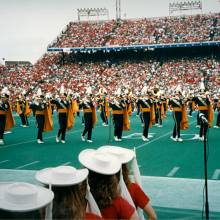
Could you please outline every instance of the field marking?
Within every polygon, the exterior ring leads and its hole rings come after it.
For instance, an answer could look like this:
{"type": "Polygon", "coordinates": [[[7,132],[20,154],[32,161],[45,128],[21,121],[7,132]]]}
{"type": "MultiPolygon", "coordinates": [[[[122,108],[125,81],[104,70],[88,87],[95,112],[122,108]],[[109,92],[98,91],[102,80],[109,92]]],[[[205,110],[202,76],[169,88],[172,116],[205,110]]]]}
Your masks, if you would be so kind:
{"type": "MultiPolygon", "coordinates": [[[[143,134],[141,133],[132,133],[128,135],[121,137],[124,139],[141,139],[143,134]]],[[[148,138],[152,138],[156,133],[149,133],[148,136],[148,138]]]]}
{"type": "Polygon", "coordinates": [[[171,177],[175,175],[180,168],[181,167],[175,167],[165,176],[171,177]]]}
{"type": "Polygon", "coordinates": [[[29,166],[40,162],[41,161],[34,161],[34,162],[20,166],[15,168],[16,169],[18,169],[29,166]]]}
{"type": "Polygon", "coordinates": [[[3,160],[5,161],[0,161],[0,165],[1,164],[8,162],[10,160],[3,160]]]}
{"type": "Polygon", "coordinates": [[[213,180],[218,180],[218,179],[220,175],[220,169],[216,169],[214,172],[214,173],[212,177],[213,180]]]}
{"type": "MultiPolygon", "coordinates": [[[[0,147],[0,149],[4,149],[10,147],[19,145],[24,144],[35,142],[37,141],[35,138],[34,140],[26,141],[27,142],[22,142],[14,144],[12,144],[0,147]]],[[[71,131],[73,132],[69,132],[66,134],[74,133],[82,131],[83,127],[82,129],[71,131]]],[[[54,138],[58,135],[55,135],[51,136],[44,138],[44,140],[50,139],[53,138],[54,138]]],[[[101,125],[99,126],[95,126],[97,127],[101,127],[101,125]]]]}
{"type": "MultiPolygon", "coordinates": [[[[156,141],[168,135],[173,133],[173,131],[172,131],[165,133],[165,134],[154,139],[150,141],[136,147],[136,149],[139,149],[146,145],[147,145],[156,141]]],[[[196,120],[195,120],[190,123],[188,124],[190,125],[196,122],[196,120]]]]}
{"type": "Polygon", "coordinates": [[[13,131],[6,131],[5,130],[4,135],[9,134],[13,133],[11,132],[13,131]]]}
{"type": "Polygon", "coordinates": [[[67,162],[65,163],[58,166],[65,166],[71,164],[71,162],[67,162]]]}
{"type": "Polygon", "coordinates": [[[173,132],[168,132],[164,134],[165,135],[160,136],[157,138],[153,139],[153,140],[143,144],[136,147],[136,149],[142,148],[144,146],[156,141],[157,140],[161,139],[162,137],[167,136],[167,135],[172,133],[173,132]]]}

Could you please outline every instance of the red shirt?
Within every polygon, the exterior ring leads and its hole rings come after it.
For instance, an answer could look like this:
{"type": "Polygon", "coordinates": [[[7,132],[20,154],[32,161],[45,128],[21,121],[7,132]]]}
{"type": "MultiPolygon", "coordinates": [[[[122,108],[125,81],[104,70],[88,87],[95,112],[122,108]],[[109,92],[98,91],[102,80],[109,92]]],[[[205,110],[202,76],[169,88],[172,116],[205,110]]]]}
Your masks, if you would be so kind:
{"type": "Polygon", "coordinates": [[[135,183],[131,183],[131,185],[130,185],[128,190],[134,203],[136,207],[140,207],[142,209],[145,207],[150,200],[149,198],[143,191],[139,185],[135,183]]]}
{"type": "Polygon", "coordinates": [[[104,219],[99,216],[95,214],[91,213],[86,213],[85,216],[84,220],[102,220],[104,219]]]}
{"type": "Polygon", "coordinates": [[[133,214],[135,211],[135,210],[126,200],[119,196],[114,199],[112,204],[108,207],[107,207],[102,210],[101,211],[102,217],[105,219],[112,219],[110,220],[119,219],[130,219],[130,218],[133,214]]]}

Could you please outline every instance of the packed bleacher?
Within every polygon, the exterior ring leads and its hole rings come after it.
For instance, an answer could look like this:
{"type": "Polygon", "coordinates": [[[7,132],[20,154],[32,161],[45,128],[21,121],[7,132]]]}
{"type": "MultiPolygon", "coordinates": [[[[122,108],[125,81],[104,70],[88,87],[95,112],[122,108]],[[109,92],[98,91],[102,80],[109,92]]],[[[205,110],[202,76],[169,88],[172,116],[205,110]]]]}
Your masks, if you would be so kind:
{"type": "MultiPolygon", "coordinates": [[[[216,91],[220,83],[219,76],[219,69],[220,65],[219,58],[209,53],[200,57],[198,54],[191,58],[185,56],[169,58],[166,55],[145,59],[146,54],[142,53],[141,57],[131,60],[128,55],[126,59],[121,59],[124,55],[120,56],[116,59],[103,61],[95,58],[87,60],[85,58],[81,61],[74,58],[64,60],[63,56],[68,57],[68,54],[52,53],[45,53],[34,65],[34,66],[22,63],[13,64],[9,62],[7,66],[0,67],[1,71],[0,80],[2,88],[7,86],[11,92],[12,96],[17,96],[22,90],[26,90],[30,96],[34,90],[39,87],[45,91],[53,93],[57,93],[57,89],[62,84],[67,88],[81,94],[84,92],[86,87],[92,86],[95,93],[99,89],[100,85],[104,86],[110,94],[122,85],[127,88],[131,88],[133,93],[137,94],[143,85],[147,84],[150,88],[156,85],[166,91],[171,90],[178,84],[182,85],[186,91],[197,89],[202,78],[208,79],[208,86],[211,91],[216,91]]],[[[54,44],[48,47],[82,47],[110,45],[123,45],[165,43],[172,43],[204,41],[215,41],[220,40],[220,14],[208,14],[206,15],[199,15],[175,17],[169,17],[131,20],[92,22],[70,22],[54,44]]],[[[136,56],[134,52],[131,56],[136,56]]]]}
{"type": "Polygon", "coordinates": [[[209,80],[208,85],[210,92],[216,93],[220,84],[219,76],[220,62],[217,58],[205,57],[165,59],[164,61],[159,61],[155,59],[135,61],[121,61],[108,63],[104,62],[83,62],[67,63],[63,65],[60,63],[61,57],[59,54],[46,54],[32,67],[15,67],[11,66],[2,76],[0,79],[3,87],[7,85],[12,94],[16,96],[20,93],[22,89],[28,90],[40,87],[47,92],[56,93],[61,84],[66,88],[70,89],[77,93],[83,94],[88,86],[92,86],[94,92],[98,92],[100,85],[104,86],[111,95],[118,87],[131,88],[133,94],[137,94],[146,83],[151,89],[156,85],[165,91],[175,88],[177,84],[182,86],[186,91],[199,89],[199,85],[204,75],[208,75],[209,80]]]}
{"type": "Polygon", "coordinates": [[[220,14],[208,14],[206,15],[178,16],[178,17],[148,18],[132,20],[111,21],[93,22],[70,22],[67,26],[65,31],[58,37],[56,42],[49,46],[51,47],[95,47],[117,45],[123,46],[131,45],[150,44],[173,43],[199,42],[214,41],[220,41],[220,14]]]}

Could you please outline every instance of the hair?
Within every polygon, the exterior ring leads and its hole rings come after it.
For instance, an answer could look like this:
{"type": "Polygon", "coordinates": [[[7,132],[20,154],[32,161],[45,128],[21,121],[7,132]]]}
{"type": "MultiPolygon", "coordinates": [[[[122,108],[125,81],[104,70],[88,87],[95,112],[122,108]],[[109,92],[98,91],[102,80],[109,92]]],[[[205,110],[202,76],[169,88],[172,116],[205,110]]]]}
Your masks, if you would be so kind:
{"type": "Polygon", "coordinates": [[[53,209],[53,218],[56,219],[69,219],[73,220],[74,219],[78,220],[80,219],[84,219],[85,212],[86,208],[86,201],[85,197],[86,191],[86,180],[79,184],[71,186],[62,187],[58,187],[52,186],[52,191],[54,192],[53,209]]]}
{"type": "Polygon", "coordinates": [[[92,194],[100,209],[106,208],[107,207],[112,204],[113,200],[119,195],[118,181],[116,175],[105,175],[96,173],[92,171],[89,171],[89,178],[88,176],[90,188],[92,194]]]}
{"type": "MultiPolygon", "coordinates": [[[[128,189],[131,183],[132,183],[129,177],[129,171],[128,164],[122,164],[122,172],[123,179],[127,187],[128,189]]],[[[118,182],[120,181],[120,173],[121,171],[119,171],[116,175],[118,182]]]]}
{"type": "Polygon", "coordinates": [[[122,173],[124,181],[127,187],[128,189],[131,183],[132,183],[129,177],[129,171],[128,164],[122,164],[122,173]]]}
{"type": "Polygon", "coordinates": [[[21,220],[30,219],[28,220],[33,219],[41,219],[40,211],[38,210],[31,211],[27,212],[15,212],[3,210],[0,210],[0,219],[12,219],[21,220]]]}

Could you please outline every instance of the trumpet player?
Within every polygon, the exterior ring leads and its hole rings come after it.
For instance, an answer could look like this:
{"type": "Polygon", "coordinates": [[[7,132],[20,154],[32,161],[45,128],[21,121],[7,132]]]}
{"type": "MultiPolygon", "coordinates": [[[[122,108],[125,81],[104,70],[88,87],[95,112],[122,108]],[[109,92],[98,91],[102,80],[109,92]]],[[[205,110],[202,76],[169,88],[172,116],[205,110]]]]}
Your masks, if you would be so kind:
{"type": "Polygon", "coordinates": [[[126,108],[126,104],[124,100],[122,99],[121,95],[117,94],[115,98],[111,101],[109,103],[110,108],[112,108],[113,119],[114,127],[114,137],[115,141],[122,141],[122,136],[124,120],[124,109],[126,108]]]}
{"type": "Polygon", "coordinates": [[[42,93],[40,89],[38,89],[37,95],[34,99],[32,103],[30,103],[30,110],[31,108],[36,118],[37,128],[38,128],[37,137],[37,142],[38,144],[42,144],[44,143],[43,138],[43,132],[46,131],[51,131],[53,128],[52,115],[52,111],[49,110],[49,105],[47,101],[46,102],[45,97],[42,93]]]}
{"type": "Polygon", "coordinates": [[[50,102],[53,104],[55,104],[58,114],[59,128],[56,138],[56,142],[59,143],[60,141],[60,135],[61,137],[61,143],[65,144],[65,140],[67,127],[68,119],[68,109],[70,106],[70,100],[67,99],[67,95],[66,93],[61,93],[59,98],[59,96],[55,99],[50,102]]]}
{"type": "Polygon", "coordinates": [[[92,143],[92,130],[94,127],[97,119],[96,118],[95,100],[94,99],[92,96],[92,94],[87,94],[82,100],[79,105],[79,108],[82,109],[83,109],[84,115],[84,128],[83,132],[81,136],[82,141],[86,141],[85,136],[87,133],[87,141],[88,143],[92,143]]]}
{"type": "Polygon", "coordinates": [[[13,119],[11,107],[9,101],[9,91],[7,90],[6,89],[4,93],[4,88],[0,96],[0,145],[4,145],[4,141],[3,137],[4,135],[4,131],[10,130],[14,125],[14,119],[13,119]]]}

